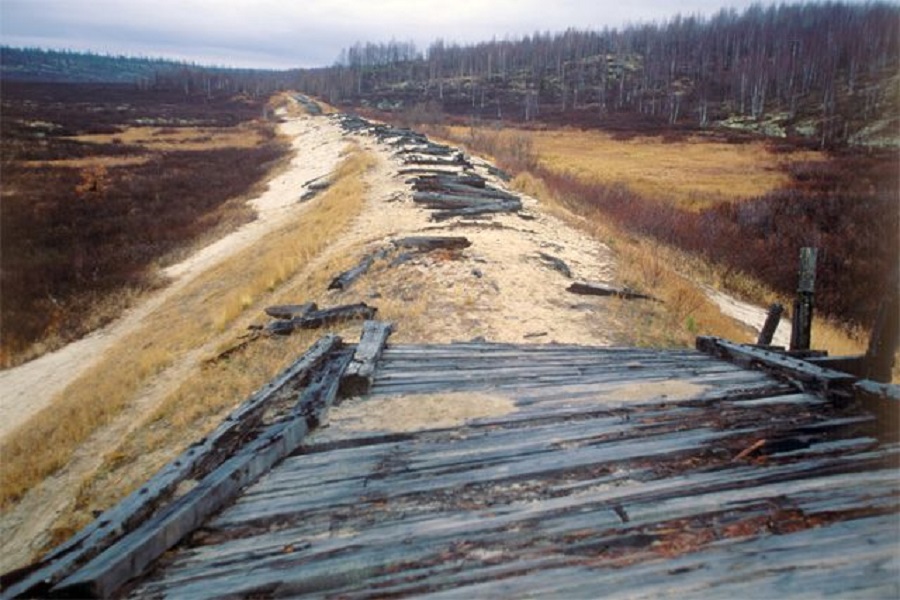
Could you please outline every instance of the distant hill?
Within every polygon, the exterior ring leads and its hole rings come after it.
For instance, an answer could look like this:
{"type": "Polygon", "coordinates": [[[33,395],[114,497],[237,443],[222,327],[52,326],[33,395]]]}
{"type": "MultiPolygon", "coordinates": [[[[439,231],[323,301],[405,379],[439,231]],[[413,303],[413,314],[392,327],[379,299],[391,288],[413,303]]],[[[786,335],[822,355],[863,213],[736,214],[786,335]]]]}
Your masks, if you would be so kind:
{"type": "Polygon", "coordinates": [[[422,54],[408,43],[358,44],[344,51],[338,66],[302,72],[300,88],[333,102],[396,111],[418,110],[420,114],[457,114],[468,118],[555,122],[593,127],[663,128],[720,126],[778,137],[795,136],[825,146],[846,144],[897,145],[900,122],[900,6],[883,2],[853,3],[812,3],[753,6],[744,11],[724,10],[710,18],[676,16],[667,22],[629,26],[621,30],[571,30],[465,45],[436,41],[422,54]]]}
{"type": "Polygon", "coordinates": [[[23,81],[84,83],[137,83],[143,80],[150,80],[158,74],[175,72],[192,66],[186,63],[160,59],[141,58],[30,48],[14,48],[5,46],[0,48],[0,78],[23,81]]]}
{"type": "Polygon", "coordinates": [[[203,73],[215,75],[252,76],[259,78],[284,79],[288,72],[284,71],[214,67],[164,59],[106,55],[93,53],[1,46],[0,51],[0,78],[21,81],[72,83],[128,83],[153,85],[158,79],[171,79],[180,75],[203,73]]]}
{"type": "Polygon", "coordinates": [[[148,89],[181,89],[186,94],[201,94],[206,95],[242,92],[255,96],[289,88],[296,84],[296,71],[283,71],[213,67],[163,59],[105,55],[90,53],[1,46],[0,51],[0,80],[44,83],[99,84],[129,84],[148,89]]]}

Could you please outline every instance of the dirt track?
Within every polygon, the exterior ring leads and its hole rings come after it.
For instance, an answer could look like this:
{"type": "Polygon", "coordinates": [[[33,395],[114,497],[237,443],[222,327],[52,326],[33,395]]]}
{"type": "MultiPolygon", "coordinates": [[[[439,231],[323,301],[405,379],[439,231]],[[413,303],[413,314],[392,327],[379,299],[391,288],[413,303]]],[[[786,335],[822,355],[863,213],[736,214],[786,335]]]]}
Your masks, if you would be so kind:
{"type": "Polygon", "coordinates": [[[293,138],[293,146],[298,153],[288,170],[271,181],[266,192],[251,202],[258,215],[257,219],[163,272],[172,280],[169,285],[123,315],[120,319],[80,340],[18,367],[0,372],[0,388],[3,392],[0,404],[0,439],[33,416],[81,374],[95,364],[106,351],[139,327],[144,318],[176,293],[195,276],[251,244],[305,208],[296,202],[305,182],[332,172],[344,144],[341,135],[326,124],[308,119],[293,119],[281,125],[281,132],[293,138]]]}
{"type": "MultiPolygon", "coordinates": [[[[257,219],[200,251],[183,262],[169,268],[166,273],[172,280],[169,285],[126,313],[118,320],[81,340],[26,364],[0,373],[0,438],[4,437],[52,402],[65,388],[102,359],[105,353],[115,349],[116,344],[141,328],[144,319],[171,298],[201,273],[233,255],[304,211],[307,207],[297,202],[305,182],[330,173],[338,162],[346,143],[339,132],[323,123],[306,118],[287,120],[281,127],[283,133],[293,138],[292,145],[297,152],[288,169],[269,182],[268,189],[252,202],[258,213],[257,219]]],[[[140,391],[131,408],[107,427],[95,433],[75,454],[65,468],[30,491],[21,502],[0,516],[0,573],[25,564],[48,539],[46,529],[72,502],[74,491],[86,475],[94,471],[102,464],[103,458],[145,414],[149,413],[182,378],[186,377],[201,359],[200,352],[184,355],[176,367],[163,372],[140,391]]]]}
{"type": "MultiPolygon", "coordinates": [[[[491,341],[608,345],[616,342],[621,324],[616,322],[611,299],[577,297],[564,290],[571,281],[539,259],[539,253],[550,254],[566,262],[579,280],[613,281],[616,267],[610,249],[543,212],[536,200],[524,197],[522,214],[497,215],[489,222],[434,224],[426,211],[412,204],[409,187],[397,171],[401,164],[390,149],[365,136],[356,140],[377,155],[377,163],[366,179],[368,191],[362,215],[313,264],[348,256],[360,256],[398,237],[413,235],[465,235],[473,244],[457,257],[423,255],[396,267],[380,265],[348,290],[323,292],[323,305],[367,300],[385,308],[383,314],[399,322],[395,341],[418,340],[445,342],[482,337],[491,341]]],[[[306,206],[297,202],[307,182],[334,171],[347,141],[336,122],[323,117],[288,118],[281,130],[292,138],[297,154],[289,168],[270,182],[267,192],[253,201],[260,218],[167,270],[172,283],[108,327],[68,347],[0,375],[0,438],[52,401],[69,384],[130,333],[140,327],[142,320],[199,274],[234,255],[280,225],[301,217],[306,206]]],[[[25,563],[47,538],[46,526],[71,505],[75,487],[102,464],[103,457],[184,377],[199,364],[200,355],[195,351],[143,388],[127,413],[87,441],[63,470],[28,493],[22,502],[0,518],[0,572],[25,563]]],[[[475,163],[482,174],[485,165],[475,163]]]]}

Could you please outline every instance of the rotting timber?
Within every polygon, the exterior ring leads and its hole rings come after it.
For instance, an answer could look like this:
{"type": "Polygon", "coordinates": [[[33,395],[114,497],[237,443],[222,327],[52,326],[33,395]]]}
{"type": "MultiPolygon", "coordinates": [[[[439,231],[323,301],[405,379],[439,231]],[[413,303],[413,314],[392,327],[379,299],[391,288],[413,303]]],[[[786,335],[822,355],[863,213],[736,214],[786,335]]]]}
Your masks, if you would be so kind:
{"type": "MultiPolygon", "coordinates": [[[[828,389],[859,390],[869,384],[790,358],[789,368],[758,349],[704,337],[699,344],[708,351],[475,343],[440,345],[389,345],[390,325],[369,322],[358,346],[327,337],[268,389],[292,386],[275,414],[258,393],[238,414],[269,414],[269,427],[221,447],[231,455],[217,458],[190,493],[129,519],[119,507],[97,521],[102,524],[118,513],[120,528],[78,564],[70,558],[85,548],[85,541],[53,554],[31,576],[5,589],[4,595],[169,597],[370,596],[465,595],[480,597],[543,595],[558,597],[609,596],[858,594],[894,597],[898,591],[897,530],[900,446],[866,406],[866,395],[833,397],[828,389]],[[508,410],[450,424],[422,421],[417,427],[391,430],[391,403],[402,411],[430,397],[452,402],[485,395],[506,399],[508,410]],[[349,426],[337,417],[324,429],[348,372],[354,374],[352,402],[374,405],[389,413],[369,426],[349,426]],[[750,357],[738,364],[719,357],[728,353],[750,357]],[[54,574],[53,564],[68,561],[70,567],[54,574]]],[[[897,386],[880,386],[882,396],[897,401],[897,386]]],[[[170,477],[166,469],[144,488],[159,489],[158,479],[170,477]]]]}
{"type": "MultiPolygon", "coordinates": [[[[358,345],[327,335],[280,375],[234,411],[217,430],[187,450],[128,498],[32,567],[4,576],[2,597],[270,597],[283,596],[654,597],[819,595],[893,597],[900,595],[898,443],[896,425],[899,388],[828,368],[820,359],[710,338],[698,338],[697,350],[661,350],[560,345],[491,344],[390,345],[391,324],[366,321],[358,345]],[[426,413],[400,427],[417,408],[437,402],[451,411],[463,405],[474,409],[449,422],[426,413]],[[369,413],[370,421],[341,418],[341,401],[369,413]],[[478,412],[489,404],[503,409],[478,412]]],[[[369,134],[398,149],[399,156],[425,156],[427,160],[406,162],[414,170],[413,189],[468,198],[489,186],[456,150],[437,147],[418,133],[339,116],[347,132],[369,134]]],[[[413,237],[394,240],[394,250],[466,249],[466,238],[413,237]]],[[[271,307],[270,316],[293,323],[321,310],[311,303],[271,307]]],[[[456,212],[455,219],[484,218],[500,198],[492,191],[474,205],[487,213],[456,212]]],[[[340,284],[348,287],[372,265],[367,257],[340,284]]],[[[548,254],[537,258],[563,272],[548,254]]]]}

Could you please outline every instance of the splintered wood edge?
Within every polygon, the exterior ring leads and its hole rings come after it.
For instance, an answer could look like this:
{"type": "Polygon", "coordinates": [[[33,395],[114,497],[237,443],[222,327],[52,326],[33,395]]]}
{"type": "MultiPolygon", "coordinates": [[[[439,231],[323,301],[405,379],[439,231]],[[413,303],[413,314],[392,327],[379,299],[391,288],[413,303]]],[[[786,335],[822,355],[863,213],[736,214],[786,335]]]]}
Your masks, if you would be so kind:
{"type": "Polygon", "coordinates": [[[366,394],[371,388],[376,364],[383,352],[389,337],[394,330],[394,323],[370,320],[364,323],[362,335],[351,362],[341,379],[340,392],[341,397],[346,397],[366,394]]]}
{"type": "Polygon", "coordinates": [[[350,359],[349,349],[328,353],[329,360],[319,366],[320,376],[313,379],[298,400],[298,404],[287,419],[273,425],[204,478],[189,492],[171,503],[153,517],[119,540],[53,588],[52,593],[70,596],[109,597],[128,581],[141,574],[161,555],[235,498],[243,488],[254,483],[274,465],[294,451],[332,403],[337,394],[340,379],[350,359]]]}

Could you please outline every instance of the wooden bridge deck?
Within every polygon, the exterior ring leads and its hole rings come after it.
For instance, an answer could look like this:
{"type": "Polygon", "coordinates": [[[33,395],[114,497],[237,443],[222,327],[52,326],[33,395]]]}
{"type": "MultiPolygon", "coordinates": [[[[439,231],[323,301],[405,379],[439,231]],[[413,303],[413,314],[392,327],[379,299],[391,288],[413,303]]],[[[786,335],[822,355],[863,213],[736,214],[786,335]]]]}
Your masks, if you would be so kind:
{"type": "Polygon", "coordinates": [[[893,597],[900,595],[898,445],[873,438],[873,417],[856,409],[842,408],[773,378],[697,352],[552,346],[464,345],[388,347],[378,365],[371,393],[332,409],[330,422],[217,516],[206,522],[125,593],[135,597],[193,598],[311,596],[351,598],[427,595],[438,597],[777,597],[821,595],[893,597]],[[468,409],[454,412],[454,402],[468,409]]]}

